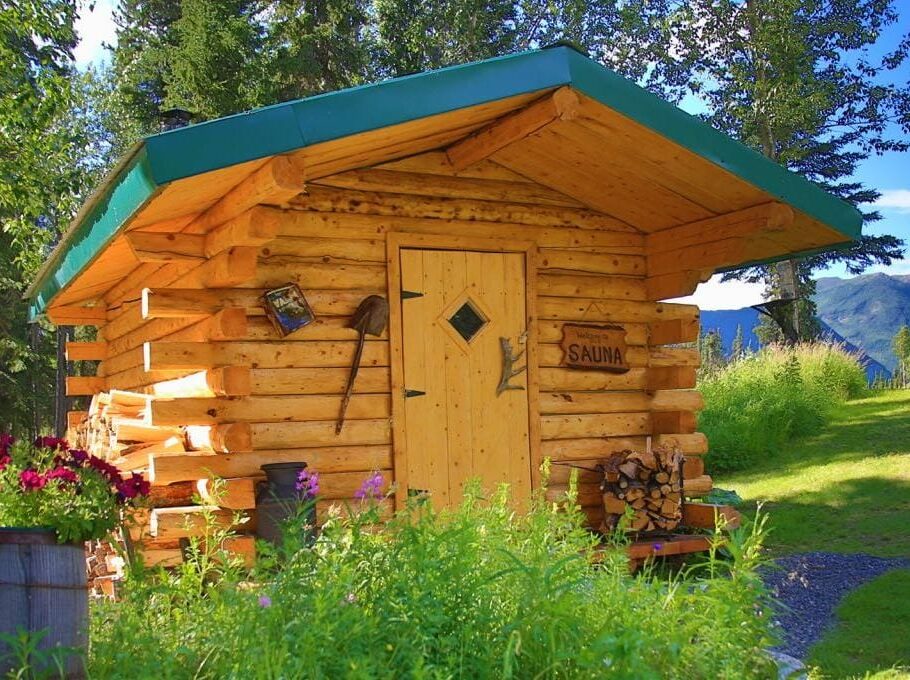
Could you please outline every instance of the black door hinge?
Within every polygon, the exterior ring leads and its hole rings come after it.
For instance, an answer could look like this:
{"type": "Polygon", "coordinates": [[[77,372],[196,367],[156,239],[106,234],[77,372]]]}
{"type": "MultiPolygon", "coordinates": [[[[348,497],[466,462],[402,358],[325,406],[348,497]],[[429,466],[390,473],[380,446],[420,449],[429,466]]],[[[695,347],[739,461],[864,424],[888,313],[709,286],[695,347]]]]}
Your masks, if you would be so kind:
{"type": "Polygon", "coordinates": [[[422,396],[426,394],[424,391],[405,389],[404,394],[405,398],[415,397],[422,396]]]}
{"type": "Polygon", "coordinates": [[[424,294],[419,292],[409,291],[405,290],[401,290],[401,295],[400,293],[401,300],[405,300],[415,298],[423,297],[424,294]]]}

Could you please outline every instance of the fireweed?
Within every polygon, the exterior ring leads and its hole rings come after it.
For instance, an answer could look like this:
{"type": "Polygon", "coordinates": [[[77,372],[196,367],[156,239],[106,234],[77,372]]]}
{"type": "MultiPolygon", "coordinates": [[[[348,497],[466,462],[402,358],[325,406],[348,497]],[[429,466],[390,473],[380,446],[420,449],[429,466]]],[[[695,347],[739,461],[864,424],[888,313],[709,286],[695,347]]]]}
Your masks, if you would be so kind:
{"type": "Polygon", "coordinates": [[[319,473],[305,468],[298,473],[295,485],[295,489],[301,500],[308,500],[316,498],[320,492],[319,483],[319,473]]]}
{"type": "Polygon", "coordinates": [[[69,542],[103,538],[119,524],[124,506],[134,504],[149,493],[149,484],[137,473],[123,478],[116,467],[82,450],[71,448],[65,440],[41,436],[33,443],[17,442],[7,434],[0,434],[0,526],[49,528],[54,530],[60,542],[69,542]]]}
{"type": "Polygon", "coordinates": [[[378,528],[379,510],[376,504],[348,519],[338,516],[327,520],[312,548],[289,552],[280,566],[247,572],[223,555],[215,560],[223,569],[200,589],[198,554],[175,573],[133,575],[126,583],[124,601],[95,605],[89,670],[92,677],[220,678],[398,678],[769,678],[777,676],[762,650],[771,643],[766,595],[756,573],[762,536],[761,526],[735,531],[730,542],[731,561],[710,554],[704,567],[667,576],[649,568],[630,576],[624,552],[615,548],[592,560],[598,539],[583,528],[584,517],[570,499],[564,504],[549,503],[539,491],[525,514],[511,509],[505,487],[486,498],[472,485],[460,507],[440,513],[417,501],[378,528]]]}

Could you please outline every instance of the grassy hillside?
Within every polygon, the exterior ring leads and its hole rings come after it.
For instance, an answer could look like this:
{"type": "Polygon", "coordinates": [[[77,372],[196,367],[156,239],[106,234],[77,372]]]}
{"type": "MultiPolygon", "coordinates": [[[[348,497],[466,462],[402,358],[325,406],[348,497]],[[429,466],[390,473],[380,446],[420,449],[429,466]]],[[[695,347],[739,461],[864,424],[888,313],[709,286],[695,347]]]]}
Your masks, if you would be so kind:
{"type": "Polygon", "coordinates": [[[835,407],[830,422],[820,434],[785,445],[779,455],[768,457],[748,471],[716,478],[717,486],[734,489],[747,501],[764,501],[771,516],[772,533],[768,541],[773,549],[779,552],[811,551],[862,552],[883,556],[910,556],[910,390],[881,393],[873,397],[852,401],[835,407]]]}
{"type": "MultiPolygon", "coordinates": [[[[774,554],[815,551],[847,553],[869,553],[881,557],[910,557],[910,390],[889,392],[835,406],[828,424],[821,433],[784,446],[777,455],[766,458],[750,470],[716,478],[717,486],[736,490],[751,506],[762,500],[770,516],[771,533],[767,543],[774,554]]],[[[894,665],[910,666],[910,570],[895,570],[864,585],[847,596],[837,609],[838,624],[810,651],[808,662],[821,669],[824,678],[870,677],[893,680],[910,677],[906,671],[893,670],[894,665]]]]}

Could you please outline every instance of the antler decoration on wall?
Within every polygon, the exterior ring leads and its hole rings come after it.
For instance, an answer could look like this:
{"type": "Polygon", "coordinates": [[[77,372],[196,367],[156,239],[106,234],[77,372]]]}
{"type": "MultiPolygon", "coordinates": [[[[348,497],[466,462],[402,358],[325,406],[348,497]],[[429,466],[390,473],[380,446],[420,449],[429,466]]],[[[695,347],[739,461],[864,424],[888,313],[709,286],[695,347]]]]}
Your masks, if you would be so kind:
{"type": "Polygon", "coordinates": [[[519,360],[525,351],[523,350],[514,355],[511,344],[508,338],[500,337],[500,344],[502,352],[502,375],[496,391],[497,397],[507,390],[525,390],[523,386],[510,384],[510,379],[524,372],[527,368],[527,365],[518,368],[514,368],[515,362],[519,360]]]}

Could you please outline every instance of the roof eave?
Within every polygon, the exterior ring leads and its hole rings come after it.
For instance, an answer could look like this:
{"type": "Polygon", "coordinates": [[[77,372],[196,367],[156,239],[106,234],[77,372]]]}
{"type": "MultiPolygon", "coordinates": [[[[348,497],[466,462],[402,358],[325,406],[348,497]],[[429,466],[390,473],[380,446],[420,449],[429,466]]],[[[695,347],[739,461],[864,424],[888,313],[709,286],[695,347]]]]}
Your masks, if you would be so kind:
{"type": "Polygon", "coordinates": [[[26,292],[25,297],[30,300],[29,317],[31,321],[42,313],[51,299],[75,278],[116,235],[124,224],[156,194],[161,186],[153,180],[146,146],[140,142],[106,176],[98,188],[87,200],[26,292]]]}
{"type": "Polygon", "coordinates": [[[139,145],[110,174],[81,210],[26,295],[32,299],[30,317],[42,313],[53,296],[71,282],[163,185],[180,179],[372,130],[512,97],[566,85],[631,118],[745,180],[853,240],[861,235],[862,216],[859,211],[808,181],[733,140],[636,85],[565,46],[496,58],[293,101],[152,136],[139,145]]]}

